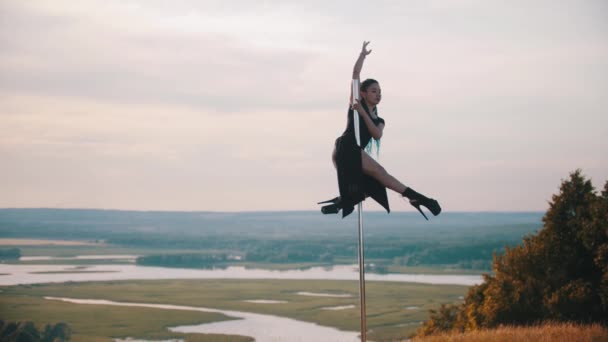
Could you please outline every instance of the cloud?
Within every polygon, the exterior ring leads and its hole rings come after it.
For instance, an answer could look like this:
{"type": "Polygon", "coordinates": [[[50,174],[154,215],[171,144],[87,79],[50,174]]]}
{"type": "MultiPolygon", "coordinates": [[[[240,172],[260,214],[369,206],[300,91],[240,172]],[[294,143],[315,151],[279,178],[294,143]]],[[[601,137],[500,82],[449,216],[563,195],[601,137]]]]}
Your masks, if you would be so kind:
{"type": "Polygon", "coordinates": [[[217,20],[211,16],[201,17],[195,10],[183,15],[159,16],[134,7],[100,5],[103,11],[91,11],[87,8],[58,13],[53,8],[30,10],[16,5],[7,9],[5,15],[11,19],[3,23],[1,45],[7,47],[0,54],[1,68],[0,88],[4,91],[34,93],[42,95],[74,96],[121,103],[145,103],[168,104],[206,109],[233,111],[246,111],[257,108],[289,108],[294,106],[317,108],[329,104],[329,98],[313,98],[297,85],[310,77],[310,66],[318,56],[317,52],[303,48],[290,48],[254,44],[256,39],[243,41],[244,37],[235,35],[232,31],[255,33],[243,30],[257,25],[259,19],[244,24],[238,17],[233,20],[243,23],[239,29],[220,31],[217,20]],[[185,29],[196,22],[208,23],[195,30],[185,29]],[[39,38],[40,22],[46,27],[44,39],[39,38]]]}
{"type": "Polygon", "coordinates": [[[366,61],[362,76],[379,79],[384,92],[380,112],[387,124],[380,157],[384,167],[407,184],[439,196],[450,210],[542,210],[560,178],[576,167],[588,168],[598,180],[608,173],[605,150],[608,64],[606,5],[600,1],[559,3],[537,2],[520,6],[504,3],[469,0],[456,1],[300,2],[293,1],[237,2],[211,1],[45,1],[3,2],[0,6],[0,153],[4,165],[0,172],[0,206],[77,206],[140,209],[202,209],[207,210],[312,209],[316,200],[336,194],[335,174],[330,158],[333,141],[344,129],[349,77],[362,40],[371,40],[373,52],[366,61]]]}
{"type": "Polygon", "coordinates": [[[568,27],[560,28],[567,13],[574,13],[567,24],[581,26],[591,38],[605,32],[599,24],[584,24],[585,8],[574,11],[559,7],[543,21],[533,20],[534,16],[545,14],[545,7],[530,7],[528,12],[507,6],[485,5],[469,1],[453,2],[449,6],[416,2],[407,6],[392,2],[381,2],[381,6],[364,3],[349,7],[347,2],[333,4],[280,2],[263,5],[241,4],[237,6],[186,1],[169,6],[162,2],[40,2],[5,4],[0,43],[4,48],[0,54],[0,89],[10,92],[23,92],[43,95],[78,96],[119,103],[156,103],[207,109],[245,112],[253,109],[336,108],[336,98],[343,96],[342,79],[347,79],[359,40],[351,37],[368,35],[375,38],[373,45],[379,52],[372,55],[365,72],[394,84],[393,80],[404,80],[407,94],[456,98],[478,95],[478,90],[517,94],[560,85],[555,91],[569,92],[581,89],[580,80],[560,82],[571,69],[570,78],[580,78],[576,63],[597,64],[608,55],[606,45],[598,46],[595,40],[579,40],[568,27]],[[359,17],[369,16],[369,24],[362,24],[359,17]],[[478,87],[492,81],[493,87],[478,87]],[[38,34],[45,31],[44,40],[38,34]]]}

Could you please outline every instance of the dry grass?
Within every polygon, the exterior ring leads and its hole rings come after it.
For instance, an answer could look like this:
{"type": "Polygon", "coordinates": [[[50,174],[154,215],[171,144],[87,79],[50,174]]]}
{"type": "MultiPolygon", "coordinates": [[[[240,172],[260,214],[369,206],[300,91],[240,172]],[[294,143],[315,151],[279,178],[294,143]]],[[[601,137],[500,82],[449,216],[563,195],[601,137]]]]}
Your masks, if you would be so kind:
{"type": "Polygon", "coordinates": [[[569,323],[548,323],[543,325],[528,327],[519,327],[505,326],[490,330],[484,330],[468,332],[463,334],[452,333],[448,333],[420,338],[415,338],[411,341],[418,342],[478,342],[485,341],[500,342],[523,341],[546,342],[564,341],[571,342],[593,342],[608,341],[608,328],[602,326],[598,324],[588,325],[581,325],[569,323]]]}

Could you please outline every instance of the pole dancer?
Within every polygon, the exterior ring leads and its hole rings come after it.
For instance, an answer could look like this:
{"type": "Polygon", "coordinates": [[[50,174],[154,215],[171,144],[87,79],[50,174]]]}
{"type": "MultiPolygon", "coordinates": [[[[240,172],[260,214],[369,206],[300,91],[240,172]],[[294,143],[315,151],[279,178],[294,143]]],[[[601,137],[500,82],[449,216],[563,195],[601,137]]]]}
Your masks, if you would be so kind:
{"type": "Polygon", "coordinates": [[[386,187],[396,192],[409,199],[409,203],[413,206],[428,220],[420,206],[425,206],[435,217],[442,211],[438,202],[421,194],[406,186],[390,174],[376,161],[369,154],[372,149],[372,137],[378,154],[379,144],[386,122],[378,116],[377,106],[381,99],[381,90],[378,82],[373,79],[367,79],[359,85],[360,75],[364,60],[372,51],[366,49],[369,42],[364,41],[362,47],[361,52],[354,66],[352,80],[346,131],[335,142],[335,147],[331,158],[337,171],[340,196],[330,200],[318,203],[331,203],[320,208],[324,214],[337,213],[342,209],[344,217],[353,212],[355,203],[358,207],[359,229],[359,249],[358,253],[360,277],[359,281],[361,325],[361,341],[366,342],[365,278],[362,215],[362,202],[366,197],[370,196],[390,212],[386,191],[386,187]],[[365,124],[360,124],[361,119],[365,124]]]}
{"type": "MultiPolygon", "coordinates": [[[[318,203],[321,204],[330,203],[320,208],[324,214],[335,214],[342,210],[343,218],[354,211],[354,206],[362,201],[367,197],[371,197],[390,213],[386,190],[388,188],[400,194],[428,220],[421,207],[425,207],[436,217],[441,211],[440,205],[435,199],[429,198],[417,192],[410,187],[405,185],[389,173],[375,160],[370,155],[374,145],[378,151],[385,124],[385,120],[378,116],[378,105],[381,99],[381,90],[378,81],[371,79],[367,79],[359,85],[359,100],[356,95],[357,89],[351,86],[346,128],[342,135],[336,139],[332,157],[333,164],[337,171],[339,190],[340,196],[318,203]],[[355,135],[355,110],[361,122],[359,135],[355,135]],[[359,137],[360,144],[356,143],[359,137]]],[[[353,84],[359,84],[360,73],[365,59],[372,51],[366,48],[370,42],[363,42],[361,51],[353,69],[352,80],[353,84]]]]}

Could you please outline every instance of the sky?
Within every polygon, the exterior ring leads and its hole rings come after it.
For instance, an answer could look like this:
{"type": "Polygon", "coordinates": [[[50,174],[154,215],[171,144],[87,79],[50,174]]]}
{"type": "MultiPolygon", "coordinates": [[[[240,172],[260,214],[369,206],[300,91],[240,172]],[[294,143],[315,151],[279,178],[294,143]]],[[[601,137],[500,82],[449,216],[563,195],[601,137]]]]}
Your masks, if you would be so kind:
{"type": "MultiPolygon", "coordinates": [[[[608,4],[604,1],[502,1],[488,0],[418,1],[266,1],[54,0],[0,1],[0,207],[99,208],[103,209],[211,211],[317,210],[317,202],[338,194],[336,173],[330,160],[334,141],[345,129],[351,72],[364,40],[371,41],[361,77],[378,79],[384,96],[377,110],[386,122],[379,158],[386,170],[407,185],[440,201],[444,211],[544,211],[562,181],[578,168],[600,189],[608,179],[608,4]]],[[[392,211],[409,211],[413,209],[395,193],[389,193],[392,211]]],[[[365,210],[381,210],[373,201],[365,201],[365,210]]]]}

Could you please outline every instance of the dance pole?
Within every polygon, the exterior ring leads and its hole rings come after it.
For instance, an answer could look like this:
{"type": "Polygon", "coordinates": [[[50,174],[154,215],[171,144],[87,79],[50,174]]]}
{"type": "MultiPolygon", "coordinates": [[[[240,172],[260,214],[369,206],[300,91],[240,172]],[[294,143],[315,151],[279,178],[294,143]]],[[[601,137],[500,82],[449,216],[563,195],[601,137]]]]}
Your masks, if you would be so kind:
{"type": "MultiPolygon", "coordinates": [[[[364,257],[363,236],[362,213],[362,201],[358,203],[358,217],[359,239],[359,251],[358,255],[359,267],[359,288],[360,306],[361,328],[361,341],[366,342],[366,321],[365,288],[365,280],[364,257]]],[[[357,145],[361,147],[360,136],[360,123],[359,116],[355,111],[353,112],[354,128],[357,145]]],[[[353,101],[359,99],[359,79],[353,79],[352,85],[353,101]]]]}

